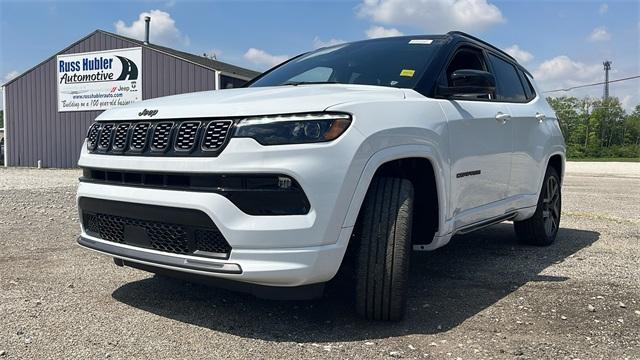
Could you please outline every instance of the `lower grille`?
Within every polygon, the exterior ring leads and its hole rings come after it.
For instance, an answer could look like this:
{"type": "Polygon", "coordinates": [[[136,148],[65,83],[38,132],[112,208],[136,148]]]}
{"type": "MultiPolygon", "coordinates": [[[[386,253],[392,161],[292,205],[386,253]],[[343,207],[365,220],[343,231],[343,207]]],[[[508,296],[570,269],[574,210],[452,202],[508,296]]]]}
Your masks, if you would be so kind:
{"type": "Polygon", "coordinates": [[[218,229],[212,224],[208,226],[195,226],[188,224],[169,223],[161,221],[154,221],[88,211],[83,211],[83,227],[87,234],[112,242],[151,249],[175,254],[221,258],[227,258],[231,250],[230,246],[218,229]]]}

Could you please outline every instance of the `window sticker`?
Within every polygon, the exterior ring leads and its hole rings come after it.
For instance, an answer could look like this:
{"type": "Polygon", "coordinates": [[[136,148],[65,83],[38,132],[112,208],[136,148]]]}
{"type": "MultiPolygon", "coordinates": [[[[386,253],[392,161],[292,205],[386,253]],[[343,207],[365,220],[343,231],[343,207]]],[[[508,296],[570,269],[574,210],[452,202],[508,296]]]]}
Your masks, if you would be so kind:
{"type": "Polygon", "coordinates": [[[407,77],[413,77],[415,73],[415,70],[411,69],[403,69],[400,74],[400,76],[407,77]]]}
{"type": "Polygon", "coordinates": [[[427,45],[432,43],[434,41],[430,39],[413,39],[409,41],[409,44],[414,44],[427,45]]]}

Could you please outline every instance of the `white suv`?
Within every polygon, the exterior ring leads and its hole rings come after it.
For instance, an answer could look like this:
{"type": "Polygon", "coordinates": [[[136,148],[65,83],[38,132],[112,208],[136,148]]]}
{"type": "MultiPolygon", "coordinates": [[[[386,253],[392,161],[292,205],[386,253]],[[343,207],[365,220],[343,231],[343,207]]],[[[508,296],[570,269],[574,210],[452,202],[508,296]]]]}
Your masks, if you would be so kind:
{"type": "Polygon", "coordinates": [[[504,52],[468,34],[452,32],[445,35],[398,37],[362,41],[324,48],[295,57],[254,79],[245,88],[180,95],[149,100],[104,112],[89,129],[79,162],[84,172],[78,188],[78,203],[82,225],[80,245],[114,257],[116,264],[215,281],[218,285],[241,289],[260,296],[302,298],[318,296],[344,263],[353,263],[357,312],[367,318],[393,320],[404,316],[411,250],[433,250],[446,244],[453,236],[511,219],[521,242],[545,246],[555,241],[560,219],[560,192],[565,160],[565,145],[555,114],[537,89],[530,73],[504,52]]]}

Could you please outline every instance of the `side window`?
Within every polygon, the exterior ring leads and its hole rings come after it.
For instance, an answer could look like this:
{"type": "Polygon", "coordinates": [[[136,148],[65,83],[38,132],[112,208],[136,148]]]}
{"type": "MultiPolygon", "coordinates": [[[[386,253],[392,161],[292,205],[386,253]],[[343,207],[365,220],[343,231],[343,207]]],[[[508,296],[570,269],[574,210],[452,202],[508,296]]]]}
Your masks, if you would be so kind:
{"type": "Polygon", "coordinates": [[[526,94],[527,101],[534,99],[536,97],[536,93],[534,88],[531,82],[527,76],[522,70],[518,70],[521,80],[524,85],[525,94],[526,94]]]}
{"type": "Polygon", "coordinates": [[[508,62],[503,60],[492,54],[489,54],[489,60],[492,66],[494,74],[496,78],[497,88],[497,101],[518,102],[524,102],[527,98],[524,88],[515,67],[508,62]]]}
{"type": "Polygon", "coordinates": [[[480,51],[469,48],[463,48],[456,53],[454,57],[449,64],[446,70],[446,82],[448,86],[452,86],[450,79],[453,72],[457,70],[464,69],[477,70],[486,71],[486,67],[484,63],[484,59],[482,54],[480,51]]]}
{"type": "MultiPolygon", "coordinates": [[[[445,72],[443,75],[444,79],[440,78],[440,83],[448,86],[452,86],[451,76],[455,71],[464,69],[473,70],[487,71],[487,67],[484,58],[483,53],[477,49],[467,47],[463,47],[457,51],[447,67],[445,72]]],[[[465,95],[464,99],[472,100],[479,99],[487,100],[490,99],[490,95],[465,95]]]]}

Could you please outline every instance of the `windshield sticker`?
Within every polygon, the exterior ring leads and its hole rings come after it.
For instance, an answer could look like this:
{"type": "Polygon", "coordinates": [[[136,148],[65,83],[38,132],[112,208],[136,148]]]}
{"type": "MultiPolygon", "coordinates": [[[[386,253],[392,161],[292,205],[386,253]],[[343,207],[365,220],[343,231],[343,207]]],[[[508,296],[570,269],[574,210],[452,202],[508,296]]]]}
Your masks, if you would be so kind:
{"type": "Polygon", "coordinates": [[[413,39],[409,41],[409,44],[416,44],[427,45],[432,43],[434,41],[430,39],[413,39]]]}
{"type": "Polygon", "coordinates": [[[411,69],[403,69],[400,74],[400,76],[407,77],[413,77],[415,73],[415,70],[411,69]]]}

